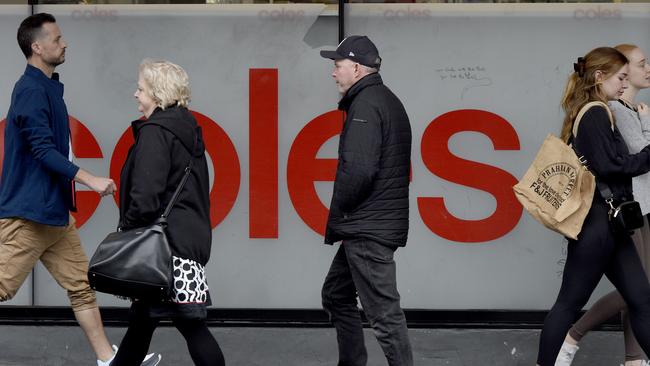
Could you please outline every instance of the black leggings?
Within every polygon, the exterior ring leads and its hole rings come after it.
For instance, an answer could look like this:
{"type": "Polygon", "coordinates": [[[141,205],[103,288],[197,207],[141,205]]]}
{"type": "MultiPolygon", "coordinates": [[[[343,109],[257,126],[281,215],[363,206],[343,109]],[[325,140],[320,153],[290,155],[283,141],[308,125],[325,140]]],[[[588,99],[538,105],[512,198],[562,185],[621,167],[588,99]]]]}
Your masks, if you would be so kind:
{"type": "MultiPolygon", "coordinates": [[[[139,366],[146,355],[154,332],[158,324],[158,320],[150,318],[147,306],[134,303],[131,308],[129,319],[129,326],[111,366],[139,366]]],[[[185,339],[192,359],[196,366],[224,366],[225,362],[221,349],[207,327],[205,321],[196,319],[180,319],[173,319],[173,323],[185,339]]]]}
{"type": "Polygon", "coordinates": [[[567,332],[604,274],[618,290],[627,304],[632,328],[637,339],[646,354],[650,354],[650,285],[643,269],[632,239],[626,234],[614,234],[610,229],[608,218],[608,208],[596,192],[592,206],[577,240],[569,240],[568,251],[561,288],[556,302],[546,317],[541,335],[537,364],[544,366],[553,366],[567,332]]]}

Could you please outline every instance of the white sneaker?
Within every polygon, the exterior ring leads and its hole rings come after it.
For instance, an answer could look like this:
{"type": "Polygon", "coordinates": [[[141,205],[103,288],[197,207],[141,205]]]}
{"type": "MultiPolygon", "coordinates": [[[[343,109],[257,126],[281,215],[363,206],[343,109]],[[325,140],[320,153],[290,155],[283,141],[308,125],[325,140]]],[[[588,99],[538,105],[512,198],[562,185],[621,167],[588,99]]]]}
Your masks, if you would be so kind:
{"type": "Polygon", "coordinates": [[[579,348],[577,345],[573,345],[566,342],[564,342],[556,359],[555,366],[570,366],[575,356],[575,355],[579,348]]]}
{"type": "MultiPolygon", "coordinates": [[[[97,365],[100,366],[110,366],[110,365],[114,358],[117,352],[115,348],[114,349],[115,351],[111,358],[105,361],[99,360],[98,358],[97,363],[97,365]]],[[[114,345],[113,347],[115,347],[114,345]]]]}
{"type": "Polygon", "coordinates": [[[142,366],[155,366],[159,364],[162,358],[161,354],[157,353],[149,353],[144,359],[141,365],[142,366]]]}
{"type": "MultiPolygon", "coordinates": [[[[150,353],[145,356],[141,365],[144,366],[154,366],[158,365],[162,358],[160,354],[156,353],[150,353]]],[[[116,345],[112,345],[112,349],[114,350],[114,354],[109,360],[105,361],[97,360],[97,366],[110,366],[114,358],[118,351],[118,347],[116,345]]]]}

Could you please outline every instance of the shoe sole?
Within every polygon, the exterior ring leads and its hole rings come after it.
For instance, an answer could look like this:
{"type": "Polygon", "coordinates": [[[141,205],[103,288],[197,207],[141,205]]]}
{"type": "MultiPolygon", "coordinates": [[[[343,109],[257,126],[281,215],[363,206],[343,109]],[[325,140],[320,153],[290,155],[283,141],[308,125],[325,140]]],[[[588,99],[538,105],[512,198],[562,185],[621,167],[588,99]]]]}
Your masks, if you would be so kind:
{"type": "Polygon", "coordinates": [[[154,363],[149,366],[157,366],[160,362],[162,358],[162,356],[160,355],[158,355],[157,360],[156,359],[155,363],[154,363]]]}

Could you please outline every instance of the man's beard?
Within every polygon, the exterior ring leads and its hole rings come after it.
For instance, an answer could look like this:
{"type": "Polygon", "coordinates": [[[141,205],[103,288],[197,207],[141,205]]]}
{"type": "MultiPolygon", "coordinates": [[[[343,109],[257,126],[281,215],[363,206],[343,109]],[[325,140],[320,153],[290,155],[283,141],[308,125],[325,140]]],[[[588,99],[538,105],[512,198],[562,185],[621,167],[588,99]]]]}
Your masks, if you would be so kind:
{"type": "Polygon", "coordinates": [[[54,59],[55,58],[44,61],[50,66],[54,68],[60,65],[65,62],[65,55],[62,55],[61,57],[54,59]]]}

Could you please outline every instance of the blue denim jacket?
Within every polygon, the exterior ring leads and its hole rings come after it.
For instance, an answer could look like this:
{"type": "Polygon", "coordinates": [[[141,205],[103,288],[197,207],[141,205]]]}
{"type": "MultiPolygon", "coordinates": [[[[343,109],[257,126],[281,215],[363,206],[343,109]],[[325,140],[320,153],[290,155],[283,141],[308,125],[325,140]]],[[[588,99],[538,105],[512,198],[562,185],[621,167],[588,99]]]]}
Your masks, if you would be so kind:
{"type": "Polygon", "coordinates": [[[71,182],[79,168],[68,160],[70,135],[67,109],[63,98],[64,86],[59,81],[56,72],[50,80],[39,68],[27,65],[25,72],[15,85],[11,99],[11,103],[6,120],[3,168],[0,180],[0,218],[17,217],[49,225],[63,226],[68,224],[69,211],[72,206],[72,195],[71,182]]]}

